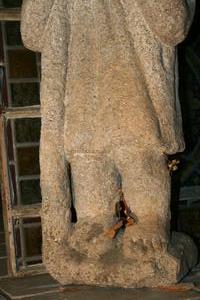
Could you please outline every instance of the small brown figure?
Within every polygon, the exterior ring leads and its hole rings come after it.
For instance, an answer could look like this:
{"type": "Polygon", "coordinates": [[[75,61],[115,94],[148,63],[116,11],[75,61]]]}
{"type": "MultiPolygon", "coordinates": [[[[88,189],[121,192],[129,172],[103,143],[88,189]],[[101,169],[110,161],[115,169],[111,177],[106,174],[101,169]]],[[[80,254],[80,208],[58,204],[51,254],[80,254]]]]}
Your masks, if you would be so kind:
{"type": "Polygon", "coordinates": [[[125,200],[123,192],[120,189],[120,200],[116,203],[115,208],[115,215],[116,215],[118,220],[117,220],[116,224],[105,233],[105,235],[112,239],[114,239],[121,228],[125,228],[134,224],[137,223],[137,218],[133,213],[130,208],[127,204],[126,200],[125,200]]]}
{"type": "Polygon", "coordinates": [[[178,166],[180,163],[180,161],[175,159],[171,160],[169,160],[168,163],[168,168],[170,172],[170,174],[173,174],[171,173],[175,171],[178,170],[178,166]]]}

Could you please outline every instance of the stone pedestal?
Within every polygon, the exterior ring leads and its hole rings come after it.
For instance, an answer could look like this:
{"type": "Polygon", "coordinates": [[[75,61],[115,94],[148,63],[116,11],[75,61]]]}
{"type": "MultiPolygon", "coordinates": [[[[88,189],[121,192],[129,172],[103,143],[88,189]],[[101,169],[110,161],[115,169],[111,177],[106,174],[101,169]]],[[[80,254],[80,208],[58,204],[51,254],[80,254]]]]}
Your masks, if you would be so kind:
{"type": "MultiPolygon", "coordinates": [[[[126,257],[122,249],[122,244],[118,238],[112,242],[112,247],[99,258],[90,258],[70,247],[65,247],[55,243],[50,244],[48,254],[46,250],[45,259],[48,271],[63,285],[70,284],[81,284],[101,286],[106,286],[127,287],[131,288],[140,287],[154,287],[173,284],[181,280],[185,274],[189,272],[190,268],[196,264],[197,260],[197,251],[193,243],[189,237],[178,233],[173,233],[170,243],[167,248],[161,244],[156,244],[156,241],[140,240],[132,244],[132,257],[126,257]]],[[[95,255],[95,242],[93,245],[95,255]]]]}

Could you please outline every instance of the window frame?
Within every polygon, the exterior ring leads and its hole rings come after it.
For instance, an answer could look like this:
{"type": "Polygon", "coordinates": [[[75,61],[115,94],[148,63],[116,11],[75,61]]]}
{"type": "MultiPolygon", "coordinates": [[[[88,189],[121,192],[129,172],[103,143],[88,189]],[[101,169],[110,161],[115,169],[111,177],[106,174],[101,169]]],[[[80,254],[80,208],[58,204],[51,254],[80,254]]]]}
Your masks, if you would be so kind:
{"type": "MultiPolygon", "coordinates": [[[[32,275],[37,274],[45,273],[46,271],[43,264],[40,264],[28,266],[18,269],[17,265],[15,244],[14,231],[14,220],[19,220],[19,224],[22,224],[21,220],[24,218],[36,218],[41,216],[41,203],[29,205],[19,205],[15,207],[11,205],[12,201],[9,173],[9,164],[7,152],[6,127],[7,121],[10,120],[28,118],[41,118],[40,105],[32,105],[34,106],[14,107],[1,107],[0,118],[0,151],[2,166],[2,200],[4,223],[4,228],[6,240],[6,244],[8,261],[8,276],[20,277],[26,274],[32,275]]],[[[8,9],[0,8],[0,21],[20,21],[21,17],[21,8],[12,8],[8,9]]],[[[9,98],[8,77],[6,73],[6,67],[7,61],[5,56],[3,61],[0,64],[0,65],[4,70],[4,75],[6,78],[7,89],[9,98]]],[[[2,29],[4,27],[1,22],[2,29]]],[[[24,247],[23,240],[22,247],[24,247]]],[[[5,53],[5,47],[4,49],[4,55],[5,53]]]]}

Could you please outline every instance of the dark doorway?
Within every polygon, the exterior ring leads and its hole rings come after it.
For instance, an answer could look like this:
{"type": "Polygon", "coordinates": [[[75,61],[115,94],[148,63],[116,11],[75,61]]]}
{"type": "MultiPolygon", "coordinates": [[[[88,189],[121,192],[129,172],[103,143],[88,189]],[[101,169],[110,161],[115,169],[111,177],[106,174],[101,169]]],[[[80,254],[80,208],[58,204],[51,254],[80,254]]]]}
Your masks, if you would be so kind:
{"type": "Polygon", "coordinates": [[[179,92],[182,111],[184,134],[186,145],[185,151],[177,156],[175,157],[181,161],[179,171],[174,174],[172,178],[172,229],[184,232],[193,237],[200,250],[200,20],[199,16],[200,10],[200,5],[199,1],[196,1],[196,11],[194,21],[187,39],[178,47],[179,61],[179,92]]]}

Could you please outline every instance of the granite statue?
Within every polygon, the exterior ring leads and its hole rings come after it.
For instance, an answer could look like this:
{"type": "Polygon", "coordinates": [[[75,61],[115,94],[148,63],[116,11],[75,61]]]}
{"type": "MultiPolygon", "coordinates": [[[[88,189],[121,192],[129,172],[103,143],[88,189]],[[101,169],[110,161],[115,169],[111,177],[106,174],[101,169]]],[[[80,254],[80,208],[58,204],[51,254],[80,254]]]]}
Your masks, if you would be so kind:
{"type": "Polygon", "coordinates": [[[181,112],[178,96],[177,58],[176,45],[186,38],[194,15],[195,0],[23,0],[21,30],[25,47],[41,53],[42,78],[41,83],[41,110],[42,120],[40,154],[42,196],[43,258],[48,271],[62,284],[89,284],[105,286],[109,285],[127,287],[155,286],[174,283],[181,279],[197,261],[197,250],[189,237],[179,233],[170,233],[170,196],[171,178],[167,164],[168,155],[183,151],[185,146],[182,130],[181,112]],[[122,194],[130,211],[135,217],[133,224],[124,225],[111,239],[107,234],[116,222],[115,208],[122,194]]]}

